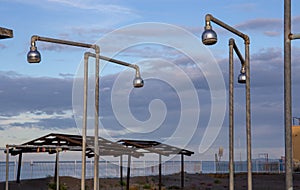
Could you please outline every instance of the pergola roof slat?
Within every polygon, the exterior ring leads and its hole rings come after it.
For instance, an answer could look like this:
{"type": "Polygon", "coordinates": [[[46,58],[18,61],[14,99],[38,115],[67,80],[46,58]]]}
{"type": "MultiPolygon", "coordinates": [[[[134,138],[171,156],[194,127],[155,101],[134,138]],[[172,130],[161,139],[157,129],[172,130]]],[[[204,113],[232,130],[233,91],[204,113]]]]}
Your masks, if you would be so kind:
{"type": "Polygon", "coordinates": [[[184,149],[179,148],[165,144],[155,141],[140,140],[122,139],[123,140],[119,140],[118,142],[126,146],[131,147],[138,149],[142,149],[147,151],[150,153],[156,153],[161,155],[168,156],[174,154],[180,154],[188,156],[190,156],[195,153],[194,152],[184,149]]]}
{"type": "MultiPolygon", "coordinates": [[[[63,134],[53,133],[49,134],[41,137],[19,145],[6,145],[10,148],[9,151],[12,155],[17,155],[21,153],[33,153],[42,152],[55,153],[57,148],[63,151],[82,151],[82,136],[78,135],[63,134]]],[[[127,148],[127,147],[100,137],[99,138],[99,150],[101,156],[112,156],[131,155],[138,158],[138,157],[143,156],[143,154],[132,149],[127,148]]],[[[86,144],[87,144],[86,154],[90,154],[87,156],[91,156],[94,149],[93,145],[94,145],[94,136],[87,136],[86,144]]]]}

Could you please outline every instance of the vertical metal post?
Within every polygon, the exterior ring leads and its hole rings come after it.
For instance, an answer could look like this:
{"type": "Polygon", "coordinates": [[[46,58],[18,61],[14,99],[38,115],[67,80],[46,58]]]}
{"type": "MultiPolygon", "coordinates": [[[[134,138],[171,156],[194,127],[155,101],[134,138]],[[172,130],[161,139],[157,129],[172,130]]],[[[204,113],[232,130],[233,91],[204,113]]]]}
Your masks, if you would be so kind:
{"type": "Polygon", "coordinates": [[[160,153],[159,155],[159,190],[161,190],[162,182],[162,168],[161,161],[162,157],[160,153]]]}
{"type": "Polygon", "coordinates": [[[82,163],[81,182],[81,190],[85,190],[85,186],[86,168],[86,143],[87,117],[87,105],[88,87],[88,55],[86,52],[84,55],[84,99],[83,114],[83,118],[82,137],[82,163]]]}
{"type": "Polygon", "coordinates": [[[59,150],[57,150],[56,157],[56,190],[59,190],[59,150]]]}
{"type": "MultiPolygon", "coordinates": [[[[95,162],[94,173],[94,189],[97,190],[99,189],[99,182],[98,167],[99,156],[98,135],[98,122],[99,112],[98,114],[99,108],[99,57],[100,49],[98,45],[95,45],[83,43],[64,40],[57,39],[38,36],[36,36],[36,35],[31,37],[31,48],[34,48],[36,52],[37,51],[35,45],[36,41],[41,41],[60,44],[88,48],[92,48],[95,50],[96,58],[96,74],[95,81],[96,79],[95,86],[96,84],[95,95],[95,140],[94,147],[95,155],[94,160],[95,158],[94,164],[95,162]]],[[[85,152],[84,148],[86,148],[85,146],[84,137],[83,138],[83,150],[82,159],[83,157],[82,164],[82,174],[81,185],[82,189],[85,189],[85,161],[85,152]]],[[[40,61],[40,59],[34,59],[33,61],[31,56],[27,56],[28,60],[31,63],[36,63],[40,61]]],[[[84,126],[83,125],[83,130],[86,130],[84,126]]],[[[83,137],[84,133],[87,131],[83,131],[83,137]]],[[[28,53],[32,53],[32,50],[28,53]]]]}
{"type": "Polygon", "coordinates": [[[94,190],[99,190],[99,143],[98,145],[99,139],[99,133],[98,135],[99,125],[99,55],[100,51],[99,48],[96,47],[95,49],[96,59],[95,78],[95,86],[96,84],[95,93],[95,117],[94,140],[94,154],[95,152],[94,159],[94,190]]]}
{"type": "Polygon", "coordinates": [[[246,40],[245,41],[245,58],[246,78],[246,121],[246,125],[247,145],[247,162],[248,186],[248,190],[252,190],[252,156],[251,149],[252,151],[251,144],[251,111],[250,92],[250,55],[249,51],[250,40],[248,39],[246,40]]]}
{"type": "Polygon", "coordinates": [[[6,179],[5,190],[8,190],[8,186],[9,176],[9,148],[7,144],[6,149],[6,179]]]}
{"type": "Polygon", "coordinates": [[[206,26],[210,24],[210,21],[212,21],[231,32],[239,36],[244,39],[245,43],[245,59],[246,79],[246,126],[247,146],[247,161],[248,181],[248,190],[252,190],[252,168],[251,164],[252,160],[251,151],[251,115],[250,94],[250,54],[249,52],[250,38],[246,35],[242,33],[234,28],[219,20],[215,18],[212,15],[208,14],[205,16],[206,26]]]}
{"type": "Polygon", "coordinates": [[[233,55],[233,43],[234,43],[233,39],[230,39],[229,42],[229,189],[232,190],[234,189],[234,78],[233,80],[234,76],[233,55]]]}
{"type": "Polygon", "coordinates": [[[292,113],[292,109],[291,104],[292,106],[291,93],[291,41],[289,37],[291,33],[291,0],[285,0],[284,3],[284,108],[285,130],[285,162],[286,190],[292,190],[293,188],[292,163],[292,132],[291,127],[292,113]]]}

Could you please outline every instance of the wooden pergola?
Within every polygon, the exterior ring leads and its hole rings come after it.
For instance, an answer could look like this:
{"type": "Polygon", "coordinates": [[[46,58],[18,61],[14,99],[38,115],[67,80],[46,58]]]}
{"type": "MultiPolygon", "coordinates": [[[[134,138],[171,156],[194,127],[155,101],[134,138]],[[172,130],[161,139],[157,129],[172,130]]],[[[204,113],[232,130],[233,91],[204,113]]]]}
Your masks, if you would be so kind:
{"type": "MultiPolygon", "coordinates": [[[[9,159],[8,155],[16,156],[19,155],[18,167],[17,171],[16,182],[20,183],[20,178],[22,158],[23,153],[43,153],[56,154],[55,175],[55,179],[57,180],[59,170],[58,168],[59,156],[59,152],[64,151],[82,151],[82,135],[76,135],[53,133],[49,134],[19,145],[7,145],[5,152],[7,154],[6,158],[7,168],[9,159]]],[[[137,150],[132,149],[120,144],[113,142],[103,138],[99,137],[99,151],[101,156],[108,156],[121,157],[122,160],[122,155],[130,155],[129,158],[132,156],[138,158],[144,154],[136,151],[137,150]]],[[[94,136],[87,136],[86,141],[86,156],[90,158],[94,156],[94,150],[93,146],[94,142],[94,136]]],[[[6,169],[6,176],[8,176],[8,168],[6,169]]],[[[7,177],[6,181],[8,181],[8,177],[7,177]]]]}
{"type": "MultiPolygon", "coordinates": [[[[99,137],[99,142],[98,140],[100,156],[109,156],[120,157],[120,181],[123,182],[123,159],[122,161],[123,155],[128,155],[127,178],[126,189],[129,190],[131,157],[140,158],[138,157],[144,156],[145,153],[154,153],[159,155],[159,189],[161,190],[162,182],[161,183],[162,168],[161,161],[162,156],[181,155],[181,187],[184,188],[184,156],[191,156],[194,152],[165,144],[156,141],[136,140],[128,140],[124,139],[117,142],[113,142],[103,138],[99,137]]],[[[8,185],[8,169],[9,153],[13,156],[19,156],[18,166],[17,171],[16,182],[20,182],[21,167],[22,159],[22,155],[25,153],[41,153],[56,154],[55,175],[55,180],[58,181],[59,179],[59,169],[58,165],[59,161],[59,152],[64,151],[82,151],[82,135],[76,135],[53,133],[49,134],[19,145],[6,145],[6,151],[5,149],[6,157],[6,182],[8,185]]],[[[87,136],[86,141],[86,156],[90,158],[94,156],[94,136],[87,136]]]]}
{"type": "Polygon", "coordinates": [[[0,39],[13,38],[13,31],[10,29],[5,28],[1,27],[0,28],[0,39]]]}
{"type": "MultiPolygon", "coordinates": [[[[139,140],[135,140],[124,139],[117,141],[121,144],[133,149],[134,150],[139,150],[143,153],[155,153],[159,155],[159,190],[161,190],[162,183],[161,178],[162,171],[161,160],[162,155],[164,156],[177,155],[175,154],[181,155],[181,188],[184,188],[184,156],[190,156],[195,153],[193,152],[185,149],[181,149],[177,147],[172,146],[155,141],[139,140]]],[[[127,177],[127,189],[129,189],[129,184],[130,168],[130,162],[128,162],[127,177]]],[[[127,156],[130,158],[130,155],[127,156]]]]}

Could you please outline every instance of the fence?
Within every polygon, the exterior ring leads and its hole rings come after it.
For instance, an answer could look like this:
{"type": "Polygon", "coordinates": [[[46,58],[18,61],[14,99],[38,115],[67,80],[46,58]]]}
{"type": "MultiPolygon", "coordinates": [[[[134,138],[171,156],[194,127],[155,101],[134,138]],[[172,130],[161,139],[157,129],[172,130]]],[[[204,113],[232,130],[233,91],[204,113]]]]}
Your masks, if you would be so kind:
{"type": "MultiPolygon", "coordinates": [[[[24,161],[21,165],[21,179],[29,179],[42,178],[54,175],[55,166],[55,162],[51,161],[24,161]]],[[[229,166],[227,161],[218,162],[210,161],[184,161],[185,172],[190,173],[228,173],[229,166]]],[[[158,161],[132,161],[131,166],[131,176],[145,176],[158,175],[158,161]]],[[[279,161],[263,161],[257,160],[252,162],[252,171],[255,173],[280,173],[284,171],[284,164],[279,161]]],[[[62,161],[58,164],[60,169],[59,174],[61,176],[71,176],[77,178],[81,178],[81,161],[62,161]]],[[[118,161],[111,162],[107,161],[99,161],[99,173],[101,178],[114,178],[120,176],[120,169],[118,161]]],[[[167,161],[162,163],[162,173],[163,175],[179,173],[181,168],[181,161],[167,161]]],[[[17,161],[9,161],[9,180],[11,181],[16,179],[18,163],[17,161]]],[[[235,173],[247,172],[247,161],[240,161],[235,163],[235,173]]],[[[92,161],[88,161],[86,165],[86,171],[87,178],[93,178],[93,168],[94,164],[92,161]]],[[[5,181],[6,167],[6,162],[0,162],[0,181],[5,181]]],[[[123,161],[123,176],[126,176],[127,172],[126,170],[127,162],[123,161]]]]}

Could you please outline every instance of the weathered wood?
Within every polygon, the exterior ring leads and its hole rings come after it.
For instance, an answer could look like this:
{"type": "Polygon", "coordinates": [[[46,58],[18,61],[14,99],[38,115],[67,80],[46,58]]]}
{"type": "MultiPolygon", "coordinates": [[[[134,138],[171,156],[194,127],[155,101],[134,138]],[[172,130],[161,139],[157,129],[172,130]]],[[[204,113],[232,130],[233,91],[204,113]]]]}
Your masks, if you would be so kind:
{"type": "Polygon", "coordinates": [[[0,27],[0,39],[11,38],[13,38],[13,30],[0,27]]]}

